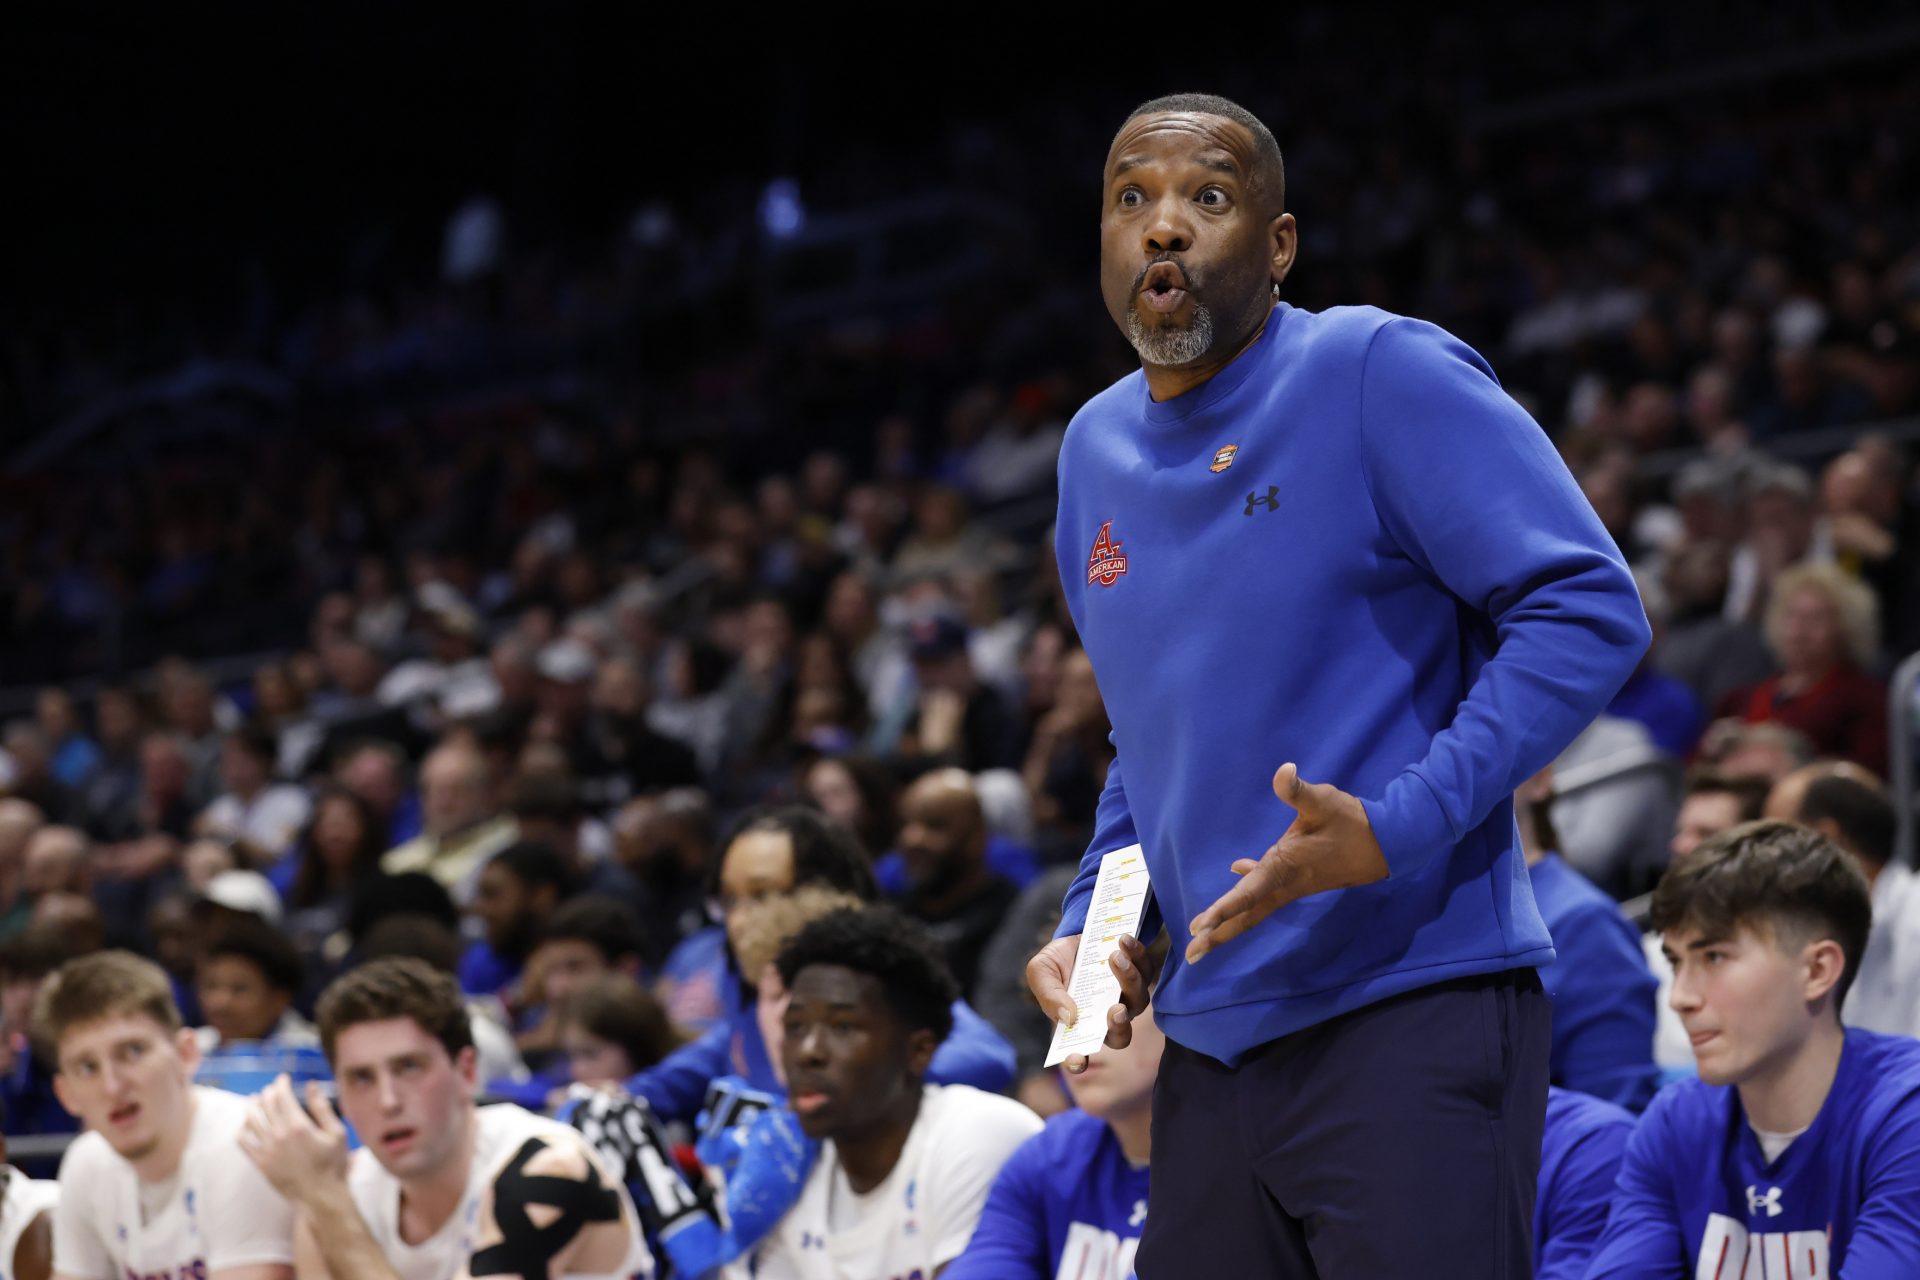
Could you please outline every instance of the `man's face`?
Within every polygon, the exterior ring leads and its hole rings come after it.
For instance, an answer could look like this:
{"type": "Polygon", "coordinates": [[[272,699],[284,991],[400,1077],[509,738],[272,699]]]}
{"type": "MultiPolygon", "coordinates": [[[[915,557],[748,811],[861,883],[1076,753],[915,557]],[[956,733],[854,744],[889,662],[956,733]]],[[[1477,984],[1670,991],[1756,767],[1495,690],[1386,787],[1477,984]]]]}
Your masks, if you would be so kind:
{"type": "Polygon", "coordinates": [[[239,1041],[255,1041],[267,1038],[291,1003],[290,993],[275,990],[257,964],[239,955],[216,955],[201,962],[196,975],[197,992],[206,1021],[219,1034],[222,1044],[239,1041]]]}
{"type": "Polygon", "coordinates": [[[961,878],[984,854],[984,832],[979,819],[977,803],[970,803],[968,795],[930,775],[910,788],[901,805],[902,824],[898,840],[909,882],[918,888],[935,889],[961,878]]]}
{"type": "Polygon", "coordinates": [[[488,815],[483,764],[477,759],[462,755],[435,756],[429,761],[422,774],[422,797],[423,825],[428,833],[438,836],[455,832],[479,822],[488,815]]]}
{"type": "Polygon", "coordinates": [[[131,1162],[144,1158],[188,1124],[191,1080],[200,1058],[191,1031],[171,1032],[144,1013],[113,1014],[66,1030],[58,1045],[55,1091],[64,1108],[90,1130],[100,1132],[117,1154],[131,1162]]]}
{"type": "Polygon", "coordinates": [[[781,1054],[792,1106],[807,1134],[816,1139],[859,1135],[898,1111],[906,1094],[918,1091],[934,1049],[931,1032],[907,1032],[888,1003],[878,978],[838,965],[811,965],[796,975],[783,1018],[784,1038],[781,1054]]]}
{"type": "Polygon", "coordinates": [[[220,765],[222,783],[229,791],[241,794],[249,794],[266,784],[268,774],[266,766],[239,743],[231,740],[223,744],[220,765]]]}
{"type": "Polygon", "coordinates": [[[1701,1080],[1713,1085],[1737,1084],[1766,1072],[1790,1058],[1807,1036],[1814,1020],[1806,996],[1808,969],[1805,947],[1789,950],[1772,924],[1742,924],[1728,937],[1713,937],[1686,926],[1664,933],[1662,948],[1675,969],[1669,1002],[1689,1034],[1701,1080]]]}
{"type": "Polygon", "coordinates": [[[333,1066],[341,1112],[386,1171],[401,1179],[429,1177],[460,1156],[476,1090],[475,1052],[464,1048],[458,1058],[449,1058],[445,1048],[410,1018],[396,1018],[350,1025],[335,1037],[333,1066]]]}
{"type": "Polygon", "coordinates": [[[1724,792],[1702,792],[1685,797],[1675,823],[1675,828],[1670,844],[1670,854],[1675,862],[1688,856],[1704,841],[1740,823],[1741,817],[1738,797],[1724,792]]]}
{"type": "Polygon", "coordinates": [[[509,870],[495,862],[487,864],[479,877],[471,910],[483,925],[487,942],[496,950],[505,953],[514,949],[524,940],[530,918],[530,895],[524,883],[509,870]]]}
{"type": "Polygon", "coordinates": [[[609,971],[608,961],[595,946],[581,939],[559,938],[541,944],[530,959],[529,967],[537,970],[542,976],[541,1001],[551,1005],[564,1001],[593,979],[609,971]]]}
{"type": "MultiPolygon", "coordinates": [[[[1251,189],[1256,161],[1255,140],[1242,125],[1217,117],[1190,113],[1160,113],[1129,120],[1113,144],[1105,166],[1101,231],[1101,288],[1109,313],[1148,365],[1177,368],[1231,352],[1269,311],[1279,249],[1271,216],[1272,198],[1251,189]]],[[[1293,224],[1285,223],[1286,257],[1290,262],[1293,224]]]]}

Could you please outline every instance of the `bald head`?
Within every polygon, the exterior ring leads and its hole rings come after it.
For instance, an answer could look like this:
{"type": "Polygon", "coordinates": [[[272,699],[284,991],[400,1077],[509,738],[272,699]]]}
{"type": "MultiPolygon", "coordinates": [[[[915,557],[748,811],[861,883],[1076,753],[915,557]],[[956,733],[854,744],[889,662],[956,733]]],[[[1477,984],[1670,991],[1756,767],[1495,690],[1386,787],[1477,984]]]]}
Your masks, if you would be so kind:
{"type": "Polygon", "coordinates": [[[971,774],[959,769],[940,769],[922,776],[907,790],[900,804],[902,824],[898,839],[910,883],[921,892],[932,895],[965,883],[984,867],[986,828],[980,799],[971,774]]]}
{"type": "Polygon", "coordinates": [[[38,897],[54,893],[84,893],[83,872],[89,842],[83,831],[67,826],[43,826],[33,833],[26,846],[21,885],[29,895],[38,897]]]}

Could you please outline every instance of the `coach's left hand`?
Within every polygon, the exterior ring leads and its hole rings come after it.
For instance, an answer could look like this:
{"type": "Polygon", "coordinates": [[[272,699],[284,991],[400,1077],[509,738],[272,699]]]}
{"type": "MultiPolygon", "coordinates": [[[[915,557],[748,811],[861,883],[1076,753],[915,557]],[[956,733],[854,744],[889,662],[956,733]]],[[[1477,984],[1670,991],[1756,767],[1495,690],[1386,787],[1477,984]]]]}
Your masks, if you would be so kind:
{"type": "Polygon", "coordinates": [[[1218,946],[1239,936],[1285,905],[1308,895],[1385,880],[1390,871],[1360,800],[1327,783],[1311,784],[1300,779],[1294,763],[1282,765],[1273,778],[1274,793],[1296,810],[1296,818],[1284,834],[1259,860],[1241,858],[1230,867],[1242,880],[1192,921],[1185,959],[1192,964],[1218,946]]]}

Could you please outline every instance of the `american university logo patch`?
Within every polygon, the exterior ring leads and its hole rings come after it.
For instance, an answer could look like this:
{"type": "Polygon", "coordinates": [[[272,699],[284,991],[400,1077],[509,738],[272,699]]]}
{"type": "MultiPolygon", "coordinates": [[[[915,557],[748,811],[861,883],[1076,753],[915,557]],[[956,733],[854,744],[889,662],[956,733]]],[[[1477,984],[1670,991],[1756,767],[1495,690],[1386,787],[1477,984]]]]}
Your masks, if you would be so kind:
{"type": "Polygon", "coordinates": [[[1111,536],[1112,520],[1106,520],[1102,525],[1096,537],[1088,560],[1087,583],[1110,587],[1128,570],[1128,557],[1120,552],[1123,544],[1111,536]]]}

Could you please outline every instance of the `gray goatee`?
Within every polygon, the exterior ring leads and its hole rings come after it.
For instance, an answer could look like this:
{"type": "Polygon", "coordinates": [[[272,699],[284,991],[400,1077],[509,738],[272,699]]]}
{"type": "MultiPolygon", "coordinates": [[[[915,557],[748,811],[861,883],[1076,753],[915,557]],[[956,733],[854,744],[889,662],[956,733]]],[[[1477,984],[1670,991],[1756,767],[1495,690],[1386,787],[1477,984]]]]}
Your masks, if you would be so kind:
{"type": "Polygon", "coordinates": [[[1160,367],[1181,367],[1195,362],[1207,354],[1213,342],[1213,322],[1210,309],[1196,302],[1191,322],[1184,328],[1158,328],[1150,330],[1142,323],[1137,307],[1129,309],[1127,331],[1129,341],[1145,364],[1160,367]]]}

